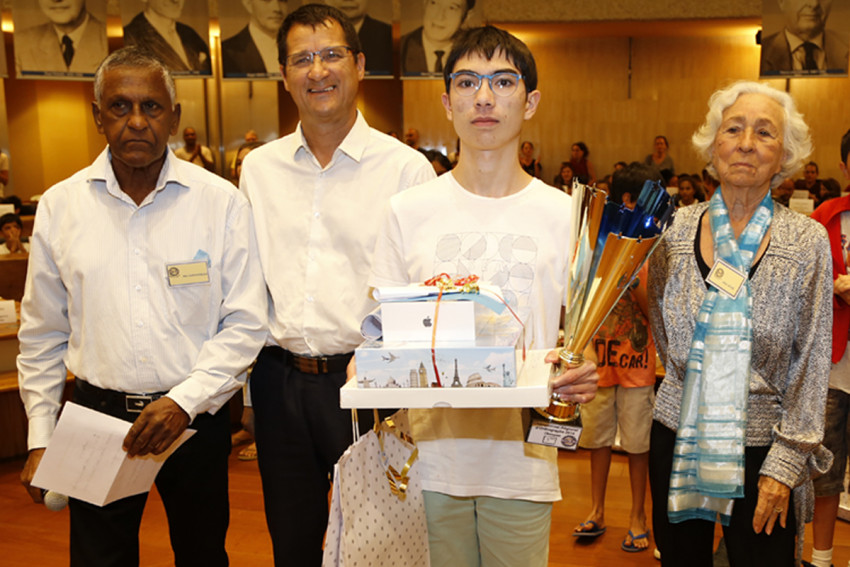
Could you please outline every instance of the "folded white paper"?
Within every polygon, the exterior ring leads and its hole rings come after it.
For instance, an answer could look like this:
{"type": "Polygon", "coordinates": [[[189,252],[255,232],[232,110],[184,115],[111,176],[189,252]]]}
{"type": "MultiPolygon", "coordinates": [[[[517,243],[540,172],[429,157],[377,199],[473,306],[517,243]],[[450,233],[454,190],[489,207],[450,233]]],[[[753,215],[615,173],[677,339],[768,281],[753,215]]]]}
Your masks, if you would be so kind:
{"type": "Polygon", "coordinates": [[[132,423],[92,410],[67,401],[32,482],[34,486],[60,493],[95,505],[102,506],[120,499],[149,491],[160,469],[170,455],[181,445],[194,434],[195,430],[187,429],[163,454],[129,458],[121,446],[132,423]]]}

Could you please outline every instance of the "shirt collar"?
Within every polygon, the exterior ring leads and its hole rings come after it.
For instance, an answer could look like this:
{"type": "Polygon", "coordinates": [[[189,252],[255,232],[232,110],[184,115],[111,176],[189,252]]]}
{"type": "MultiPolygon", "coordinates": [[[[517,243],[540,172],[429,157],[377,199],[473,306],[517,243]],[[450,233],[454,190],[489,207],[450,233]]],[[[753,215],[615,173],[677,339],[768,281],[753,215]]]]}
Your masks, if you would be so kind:
{"type": "Polygon", "coordinates": [[[83,22],[78,26],[72,32],[68,33],[63,32],[54,25],[53,29],[57,36],[60,43],[61,44],[63,36],[67,35],[75,47],[79,45],[81,41],[90,18],[88,13],[86,10],[83,22]]]}
{"type": "MultiPolygon", "coordinates": [[[[341,152],[359,163],[367,147],[370,134],[370,128],[359,110],[357,110],[357,116],[354,124],[346,136],[337,148],[331,161],[329,167],[336,161],[338,153],[341,152]]],[[[299,152],[302,151],[312,156],[312,153],[303,134],[300,121],[297,126],[288,151],[293,158],[296,158],[299,152]]]]}
{"type": "Polygon", "coordinates": [[[144,12],[144,16],[148,21],[152,27],[164,37],[168,34],[176,32],[176,21],[170,18],[163,17],[155,12],[151,9],[146,9],[144,12]]]}
{"type": "MultiPolygon", "coordinates": [[[[806,41],[791,32],[786,27],[785,31],[785,35],[789,45],[790,52],[792,53],[806,41]]],[[[817,46],[821,49],[823,49],[824,34],[822,33],[810,40],[807,41],[817,46]]]]}
{"type": "MultiPolygon", "coordinates": [[[[121,190],[111,164],[112,158],[111,150],[107,146],[95,160],[89,168],[88,181],[99,181],[105,183],[107,192],[114,197],[135,205],[131,198],[121,190]]],[[[187,188],[188,184],[181,179],[179,161],[168,146],[166,150],[166,156],[154,189],[138,207],[144,206],[152,202],[156,194],[165,189],[167,185],[172,184],[187,188]]]]}

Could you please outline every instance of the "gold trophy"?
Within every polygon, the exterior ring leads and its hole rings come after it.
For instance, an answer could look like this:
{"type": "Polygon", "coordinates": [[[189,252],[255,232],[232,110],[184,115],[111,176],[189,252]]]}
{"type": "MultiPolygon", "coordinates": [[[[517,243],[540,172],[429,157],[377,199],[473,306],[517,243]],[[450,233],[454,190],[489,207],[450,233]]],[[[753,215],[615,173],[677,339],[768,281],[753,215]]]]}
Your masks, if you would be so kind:
{"type": "MultiPolygon", "coordinates": [[[[646,260],[660,241],[662,233],[670,224],[675,208],[669,195],[657,182],[647,181],[639,194],[635,208],[631,210],[617,203],[606,201],[608,194],[597,188],[575,183],[572,192],[573,204],[572,232],[573,252],[570,260],[564,329],[564,346],[560,353],[561,364],[576,368],[584,362],[584,350],[622,295],[629,287],[646,260]]],[[[546,421],[542,424],[537,417],[531,425],[561,424],[577,423],[580,416],[579,403],[561,401],[554,393],[547,408],[535,408],[546,421]]],[[[572,449],[562,440],[561,445],[572,449]]],[[[576,443],[580,430],[575,432],[576,443]]],[[[559,443],[540,443],[550,445],[559,443]]]]}

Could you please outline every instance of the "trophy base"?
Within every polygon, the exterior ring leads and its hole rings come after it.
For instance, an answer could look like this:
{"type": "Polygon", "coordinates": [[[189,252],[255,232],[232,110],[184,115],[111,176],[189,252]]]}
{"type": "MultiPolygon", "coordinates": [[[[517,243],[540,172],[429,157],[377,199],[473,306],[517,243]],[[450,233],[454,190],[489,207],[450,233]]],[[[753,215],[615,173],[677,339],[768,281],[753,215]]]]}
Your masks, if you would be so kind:
{"type": "Polygon", "coordinates": [[[583,429],[581,423],[580,416],[576,415],[573,419],[566,420],[547,414],[547,410],[535,408],[538,415],[532,415],[525,442],[541,445],[576,451],[583,429]]]}

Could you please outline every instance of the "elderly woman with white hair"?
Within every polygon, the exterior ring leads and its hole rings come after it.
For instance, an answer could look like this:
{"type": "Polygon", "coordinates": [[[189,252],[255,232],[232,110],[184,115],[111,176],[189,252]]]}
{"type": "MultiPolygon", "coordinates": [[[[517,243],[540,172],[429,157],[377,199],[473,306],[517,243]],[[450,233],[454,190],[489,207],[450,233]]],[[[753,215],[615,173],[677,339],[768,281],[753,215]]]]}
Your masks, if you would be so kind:
{"type": "Polygon", "coordinates": [[[803,523],[812,519],[813,499],[810,476],[830,459],[820,446],[830,361],[832,287],[829,245],[825,231],[815,222],[771,201],[771,189],[795,172],[812,150],[808,129],[790,95],[756,82],[740,82],[712,94],[705,122],[693,136],[693,144],[710,164],[709,170],[721,183],[710,201],[680,210],[650,262],[650,317],[657,348],[667,374],[658,391],[651,435],[650,462],[654,533],[664,566],[711,567],[715,522],[721,521],[731,567],[794,566],[796,537],[801,548],[803,523]]]}

